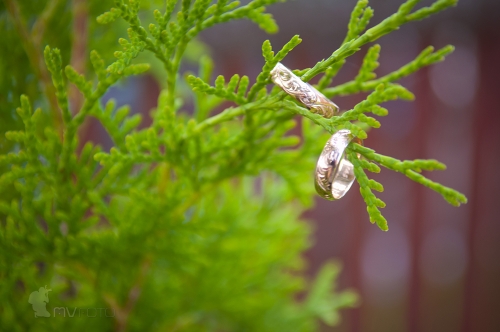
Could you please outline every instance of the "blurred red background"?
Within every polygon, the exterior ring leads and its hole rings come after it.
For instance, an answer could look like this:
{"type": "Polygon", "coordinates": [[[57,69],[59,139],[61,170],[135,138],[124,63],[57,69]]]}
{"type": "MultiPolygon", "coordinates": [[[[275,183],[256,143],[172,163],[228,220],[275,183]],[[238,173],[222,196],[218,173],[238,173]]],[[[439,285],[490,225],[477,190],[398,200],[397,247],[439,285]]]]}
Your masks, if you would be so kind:
{"type": "MultiPolygon", "coordinates": [[[[469,203],[458,208],[448,205],[438,194],[413,182],[401,175],[386,170],[374,177],[385,185],[385,192],[379,195],[388,204],[383,212],[389,222],[390,232],[383,232],[369,222],[357,185],[339,202],[329,202],[318,198],[316,207],[304,215],[315,227],[313,248],[306,253],[310,276],[327,260],[338,257],[344,267],[340,281],[340,288],[353,287],[361,294],[362,302],[358,309],[344,311],[342,325],[333,329],[324,326],[324,331],[374,332],[407,331],[411,332],[500,331],[500,201],[500,171],[496,169],[500,164],[500,84],[500,0],[460,0],[458,6],[423,21],[409,24],[378,41],[382,47],[378,75],[386,74],[413,60],[428,44],[439,48],[452,43],[457,49],[444,62],[422,70],[400,82],[416,94],[416,102],[393,102],[386,105],[391,114],[382,120],[382,129],[373,131],[365,144],[381,153],[403,159],[436,158],[448,165],[447,171],[429,174],[430,178],[463,192],[469,199],[469,203]]],[[[239,21],[215,27],[203,33],[200,39],[211,47],[217,74],[228,76],[237,73],[255,78],[262,66],[261,46],[264,39],[270,39],[275,48],[279,48],[295,34],[299,34],[304,42],[285,59],[284,64],[291,68],[306,68],[329,56],[342,42],[354,0],[296,0],[270,7],[280,27],[279,34],[268,36],[251,22],[239,21]]],[[[159,89],[152,78],[145,78],[118,100],[146,113],[154,107],[159,89]]],[[[372,23],[377,23],[397,10],[401,0],[370,0],[375,13],[372,23]]],[[[351,57],[334,82],[338,84],[354,78],[359,68],[365,50],[351,57]]],[[[363,96],[335,98],[336,103],[344,110],[353,107],[363,96]]],[[[96,135],[97,128],[88,127],[87,135],[96,135]]],[[[430,1],[422,1],[422,5],[430,5],[430,1]]]]}

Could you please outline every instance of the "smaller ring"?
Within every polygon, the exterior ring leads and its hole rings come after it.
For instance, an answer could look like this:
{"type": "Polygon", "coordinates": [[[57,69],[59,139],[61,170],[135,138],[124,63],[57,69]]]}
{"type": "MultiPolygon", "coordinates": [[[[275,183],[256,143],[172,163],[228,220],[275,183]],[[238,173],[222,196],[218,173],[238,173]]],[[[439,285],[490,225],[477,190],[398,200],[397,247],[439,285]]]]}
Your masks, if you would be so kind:
{"type": "Polygon", "coordinates": [[[311,112],[320,114],[326,118],[330,118],[339,113],[339,107],[325,96],[309,84],[304,82],[289,69],[280,63],[278,62],[271,72],[271,77],[272,81],[287,93],[306,106],[311,112]]]}
{"type": "Polygon", "coordinates": [[[354,167],[352,163],[344,157],[345,150],[354,137],[350,131],[344,129],[337,132],[328,140],[317,162],[315,177],[315,186],[316,190],[320,196],[328,200],[337,200],[343,197],[348,191],[355,180],[354,167]]]}

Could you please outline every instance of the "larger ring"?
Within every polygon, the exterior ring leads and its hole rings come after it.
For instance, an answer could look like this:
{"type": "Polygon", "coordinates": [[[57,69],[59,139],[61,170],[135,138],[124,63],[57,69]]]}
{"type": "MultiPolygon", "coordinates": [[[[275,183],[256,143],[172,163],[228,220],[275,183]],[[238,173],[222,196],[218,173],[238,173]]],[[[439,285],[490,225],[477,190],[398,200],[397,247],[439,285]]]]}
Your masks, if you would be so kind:
{"type": "Polygon", "coordinates": [[[337,132],[328,140],[317,162],[315,177],[315,186],[317,191],[320,196],[328,200],[337,200],[343,197],[350,188],[355,179],[354,171],[354,167],[352,163],[344,157],[344,152],[348,145],[352,140],[353,136],[350,131],[344,129],[337,132]]]}
{"type": "Polygon", "coordinates": [[[339,110],[338,106],[309,84],[304,82],[285,66],[278,62],[271,72],[271,78],[275,84],[281,88],[287,93],[309,108],[314,113],[318,113],[327,118],[331,118],[333,116],[338,114],[339,110]]]}

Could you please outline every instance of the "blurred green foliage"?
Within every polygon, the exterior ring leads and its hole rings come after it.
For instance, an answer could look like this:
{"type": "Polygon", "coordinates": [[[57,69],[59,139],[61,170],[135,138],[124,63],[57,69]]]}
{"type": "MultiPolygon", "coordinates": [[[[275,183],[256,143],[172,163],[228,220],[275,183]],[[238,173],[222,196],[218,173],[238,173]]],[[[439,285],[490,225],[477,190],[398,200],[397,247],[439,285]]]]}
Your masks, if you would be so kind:
{"type": "MultiPolygon", "coordinates": [[[[346,127],[360,138],[367,138],[366,127],[380,127],[380,122],[364,114],[386,115],[388,111],[377,104],[396,98],[411,99],[413,94],[393,82],[424,66],[440,61],[452,48],[432,53],[432,48],[398,71],[375,80],[379,46],[371,48],[356,79],[336,87],[327,87],[347,58],[362,46],[411,21],[420,19],[455,4],[456,0],[438,0],[432,5],[410,13],[418,1],[409,0],[392,16],[365,32],[373,12],[366,0],[357,1],[343,44],[332,56],[317,63],[313,68],[296,71],[306,81],[323,73],[318,87],[329,95],[374,91],[365,101],[338,117],[326,120],[293,102],[276,89],[268,91],[269,71],[302,41],[296,36],[276,54],[267,40],[263,45],[264,66],[253,85],[247,76],[218,77],[211,86],[213,64],[204,46],[195,39],[198,33],[214,25],[238,19],[250,19],[269,34],[277,31],[277,25],[265,8],[279,0],[228,1],[192,0],[143,1],[79,0],[24,1],[6,0],[0,4],[0,107],[2,114],[0,148],[0,329],[7,331],[99,330],[218,331],[312,331],[318,329],[318,319],[331,326],[339,323],[338,309],[355,306],[358,297],[351,291],[337,292],[334,286],[340,266],[327,262],[312,282],[303,276],[304,264],[300,254],[308,247],[309,226],[300,219],[301,213],[312,204],[311,170],[329,134],[346,127]],[[162,73],[156,75],[162,88],[150,127],[138,129],[142,117],[125,106],[117,108],[115,101],[101,102],[108,89],[127,77],[145,73],[152,65],[162,73]],[[97,118],[115,144],[108,152],[89,142],[80,142],[78,133],[89,117],[97,118]],[[36,318],[27,298],[45,284],[51,289],[47,306],[51,318],[36,318]],[[186,77],[194,92],[188,95],[180,89],[182,60],[199,61],[199,75],[186,77]],[[288,133],[297,124],[296,113],[304,117],[300,125],[301,139],[288,133]],[[194,101],[195,109],[192,115],[182,107],[188,97],[194,101]],[[214,111],[229,100],[234,105],[215,115],[214,111]]],[[[438,192],[456,206],[466,197],[418,174],[422,170],[443,169],[443,165],[433,160],[399,161],[353,143],[349,151],[371,219],[385,230],[388,226],[378,210],[384,204],[371,193],[371,189],[384,190],[381,184],[367,178],[363,170],[378,171],[378,164],[404,174],[438,192]]]]}

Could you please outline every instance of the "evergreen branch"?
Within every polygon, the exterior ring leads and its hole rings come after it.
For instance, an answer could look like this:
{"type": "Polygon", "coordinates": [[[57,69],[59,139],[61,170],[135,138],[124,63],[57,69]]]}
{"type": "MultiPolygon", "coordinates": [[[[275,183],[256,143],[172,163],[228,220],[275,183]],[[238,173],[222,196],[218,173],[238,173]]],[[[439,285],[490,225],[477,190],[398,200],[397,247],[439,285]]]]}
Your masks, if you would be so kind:
{"type": "Polygon", "coordinates": [[[306,108],[302,107],[298,105],[294,102],[286,100],[282,102],[282,108],[297,114],[298,114],[311,120],[316,124],[321,126],[332,134],[334,130],[330,123],[327,119],[320,115],[312,112],[306,108]]]}
{"type": "MultiPolygon", "coordinates": [[[[100,107],[95,107],[92,109],[90,114],[100,120],[100,121],[110,136],[117,147],[121,150],[125,150],[124,138],[129,131],[121,129],[122,123],[130,112],[130,108],[126,106],[119,108],[113,117],[113,112],[115,108],[115,101],[111,99],[108,102],[102,110],[100,107]]],[[[140,115],[136,115],[134,119],[134,127],[139,124],[141,119],[140,115]]],[[[128,119],[129,121],[132,119],[128,119]]]]}
{"type": "Polygon", "coordinates": [[[369,160],[374,161],[387,168],[405,175],[412,180],[421,184],[441,194],[446,201],[455,206],[459,206],[460,204],[464,204],[468,201],[465,196],[457,191],[430,180],[418,173],[423,170],[427,171],[438,170],[443,170],[447,167],[445,165],[435,160],[423,160],[401,161],[394,158],[378,154],[373,150],[362,146],[358,144],[352,144],[351,149],[355,152],[359,153],[369,160]]]}
{"type": "MultiPolygon", "coordinates": [[[[408,0],[401,5],[397,12],[384,20],[375,26],[369,29],[360,36],[345,43],[328,58],[319,62],[302,76],[301,79],[306,82],[310,80],[317,75],[325,71],[334,64],[357,52],[359,48],[368,43],[372,42],[389,33],[397,29],[401,26],[409,22],[420,19],[443,10],[456,4],[457,0],[438,0],[429,7],[425,7],[425,11],[415,16],[411,16],[410,12],[413,8],[420,0],[408,0]]],[[[422,9],[414,13],[422,11],[422,9]]]]}
{"type": "MultiPolygon", "coordinates": [[[[379,50],[377,44],[368,50],[360,70],[352,82],[325,91],[332,95],[374,90],[351,110],[329,119],[314,114],[275,88],[268,93],[269,71],[301,41],[296,36],[275,55],[269,42],[263,44],[264,66],[252,87],[247,76],[219,77],[210,86],[213,64],[208,57],[201,58],[198,77],[186,77],[194,92],[196,114],[181,111],[186,96],[178,91],[181,64],[189,43],[202,31],[212,25],[239,19],[249,19],[268,32],[275,32],[278,26],[264,8],[278,0],[254,0],[242,5],[237,1],[167,0],[163,9],[151,11],[154,20],[147,29],[142,26],[139,1],[115,0],[114,8],[97,19],[104,24],[121,17],[128,25],[128,37],[118,39],[120,51],[115,52],[116,61],[107,66],[96,51],[90,52],[90,61],[95,73],[92,79],[85,77],[88,69],[72,63],[63,69],[61,53],[69,54],[69,50],[45,49],[48,87],[53,84],[51,110],[65,115],[60,128],[48,123],[46,113],[31,106],[40,103],[40,96],[21,97],[15,124],[4,134],[10,144],[0,155],[0,180],[1,250],[17,254],[0,256],[0,273],[10,288],[21,282],[26,290],[36,289],[39,278],[51,279],[59,294],[67,289],[67,284],[77,280],[98,306],[103,301],[116,310],[115,325],[122,329],[140,326],[147,331],[154,328],[141,312],[157,312],[154,326],[163,330],[208,328],[228,330],[267,330],[271,320],[276,331],[312,330],[317,318],[330,325],[338,323],[337,309],[354,305],[357,297],[351,292],[337,292],[332,286],[339,270],[335,264],[327,264],[308,291],[307,299],[300,304],[293,299],[304,280],[296,275],[300,254],[307,246],[307,225],[298,221],[301,214],[312,202],[314,188],[310,184],[310,174],[321,148],[317,142],[341,129],[348,129],[359,138],[366,139],[369,127],[378,128],[381,123],[371,115],[384,116],[389,112],[379,104],[396,99],[412,100],[414,96],[403,87],[391,83],[423,66],[438,62],[452,49],[426,50],[411,63],[388,75],[375,79],[379,50]],[[150,65],[135,63],[135,58],[145,51],[152,52],[163,64],[167,77],[167,88],[161,91],[152,126],[139,130],[140,115],[130,116],[129,106],[117,108],[113,100],[101,106],[103,95],[123,77],[144,73],[150,65]],[[106,152],[88,142],[79,150],[77,133],[88,116],[95,117],[114,141],[113,147],[106,152]],[[183,300],[202,293],[192,310],[196,315],[184,315],[183,300]],[[75,102],[67,97],[69,88],[82,94],[82,105],[72,112],[75,102]],[[297,114],[303,117],[301,140],[293,131],[297,114]],[[226,101],[238,104],[212,116],[216,106],[226,101]],[[138,274],[119,273],[131,266],[143,266],[138,274]],[[160,291],[172,295],[167,303],[154,296],[160,291]],[[236,302],[250,310],[242,315],[236,302]],[[248,284],[253,286],[251,299],[247,295],[248,284]],[[213,293],[220,297],[219,303],[211,301],[213,293]],[[65,131],[62,141],[57,134],[58,129],[65,131]],[[250,251],[253,260],[242,260],[250,251]]],[[[354,164],[354,172],[371,221],[387,231],[387,222],[379,210],[386,205],[374,193],[384,190],[382,184],[368,177],[366,171],[380,172],[380,165],[403,174],[412,180],[437,191],[454,206],[467,201],[463,195],[421,175],[420,171],[444,169],[444,165],[434,160],[399,161],[352,142],[346,150],[346,157],[354,164]]],[[[450,0],[436,0],[428,7],[414,11],[417,0],[406,1],[393,16],[365,32],[373,13],[366,0],[359,0],[351,17],[345,42],[332,56],[311,68],[293,71],[307,80],[320,73],[325,73],[318,84],[321,90],[327,87],[348,56],[367,43],[384,35],[407,22],[423,18],[455,3],[450,0]]],[[[22,17],[18,15],[12,18],[21,38],[28,38],[32,48],[40,37],[27,29],[22,17]]],[[[17,309],[16,299],[4,302],[11,310],[0,315],[7,330],[15,329],[12,313],[28,317],[17,309]]],[[[42,27],[50,21],[55,9],[49,5],[36,25],[42,27]]],[[[7,0],[9,13],[19,13],[17,3],[7,0]]],[[[65,46],[64,39],[54,34],[54,44],[65,46]]],[[[73,300],[81,300],[78,291],[73,300]]]]}
{"type": "Polygon", "coordinates": [[[90,53],[90,59],[94,70],[99,81],[103,81],[105,80],[107,76],[107,72],[105,66],[105,64],[103,60],[100,56],[97,51],[93,50],[90,53]]]}
{"type": "MultiPolygon", "coordinates": [[[[359,135],[361,139],[366,139],[366,133],[359,127],[349,122],[353,120],[358,120],[362,113],[369,112],[383,116],[387,114],[387,110],[377,104],[387,101],[399,98],[405,100],[409,100],[413,99],[413,95],[403,87],[398,85],[387,85],[381,84],[366,100],[356,105],[354,109],[345,112],[340,116],[327,119],[317,114],[311,113],[308,109],[298,106],[295,102],[287,101],[280,101],[283,97],[282,93],[263,99],[234,108],[227,109],[221,113],[206,120],[197,125],[194,132],[198,133],[223,122],[229,121],[239,116],[244,115],[246,111],[252,111],[270,109],[278,107],[306,117],[321,126],[332,134],[336,131],[343,128],[352,130],[359,135]]],[[[362,119],[370,124],[375,125],[372,118],[367,117],[362,119]]]]}
{"type": "Polygon", "coordinates": [[[373,194],[372,189],[375,189],[379,191],[383,191],[383,187],[378,182],[369,179],[363,169],[363,164],[358,160],[358,156],[354,152],[347,150],[347,157],[352,163],[354,167],[354,173],[357,181],[360,187],[360,192],[367,206],[367,211],[369,215],[371,223],[376,223],[379,228],[384,231],[388,231],[388,226],[387,221],[380,212],[379,208],[383,208],[387,205],[383,201],[379,199],[373,194]]]}
{"type": "MultiPolygon", "coordinates": [[[[62,116],[59,110],[55,91],[50,81],[50,75],[47,69],[44,65],[43,57],[40,44],[36,44],[36,41],[41,41],[42,37],[32,38],[32,33],[30,33],[20,11],[19,6],[15,0],[5,0],[6,7],[21,38],[21,41],[31,65],[42,86],[42,90],[49,104],[54,124],[58,131],[62,140],[62,116]]],[[[50,13],[51,9],[46,12],[47,13],[40,22],[42,22],[50,13]]]]}
{"type": "Polygon", "coordinates": [[[92,83],[87,81],[84,76],[78,73],[72,66],[69,65],[65,67],[65,71],[66,77],[70,82],[74,84],[83,95],[88,98],[91,95],[92,91],[92,83]]]}
{"type": "MultiPolygon", "coordinates": [[[[140,21],[137,15],[138,7],[136,0],[130,0],[128,6],[121,0],[115,0],[115,7],[98,17],[98,22],[104,24],[114,21],[117,17],[121,17],[130,24],[130,28],[144,45],[143,47],[151,51],[163,62],[168,73],[167,78],[167,87],[169,94],[168,101],[169,107],[174,107],[176,84],[176,77],[180,67],[181,60],[188,43],[201,31],[215,24],[246,17],[257,23],[260,27],[269,32],[274,32],[277,28],[271,15],[263,13],[265,6],[283,0],[255,0],[246,5],[234,9],[239,2],[232,2],[226,5],[226,1],[220,2],[209,8],[210,0],[196,0],[193,5],[191,1],[183,1],[180,10],[177,14],[177,22],[169,22],[169,29],[165,29],[170,16],[174,12],[175,1],[167,2],[167,10],[163,18],[159,12],[155,12],[155,18],[159,25],[150,24],[149,29],[151,33],[157,40],[156,44],[148,37],[145,29],[140,25],[140,21]],[[165,49],[163,50],[162,43],[165,49]]],[[[262,80],[267,80],[267,76],[262,74],[258,86],[249,92],[250,96],[249,100],[253,99],[258,91],[254,91],[262,84],[262,80]]]]}
{"type": "Polygon", "coordinates": [[[343,44],[352,40],[358,37],[365,29],[374,13],[372,9],[368,5],[368,0],[358,0],[351,14],[350,20],[348,24],[348,31],[345,38],[343,44]]]}
{"type": "Polygon", "coordinates": [[[433,53],[434,48],[431,45],[421,52],[414,60],[391,73],[377,79],[362,81],[355,80],[330,88],[323,90],[324,95],[330,97],[340,95],[345,95],[372,90],[380,84],[394,82],[402,78],[410,75],[424,67],[443,61],[447,55],[454,51],[454,46],[449,45],[433,53]]]}
{"type": "Polygon", "coordinates": [[[56,95],[59,107],[62,111],[62,117],[65,124],[69,124],[71,120],[71,114],[69,110],[65,83],[62,74],[62,61],[59,49],[51,49],[48,45],[44,51],[44,56],[47,67],[50,72],[52,76],[52,81],[54,86],[56,90],[56,95]]]}
{"type": "Polygon", "coordinates": [[[451,188],[442,185],[436,182],[432,181],[420,174],[415,171],[411,170],[406,170],[405,175],[412,180],[425,186],[433,190],[442,195],[445,200],[450,204],[457,207],[463,204],[467,204],[467,198],[461,193],[451,188]]]}
{"type": "MultiPolygon", "coordinates": [[[[324,90],[326,87],[330,85],[333,80],[333,79],[338,73],[345,63],[345,59],[335,63],[326,69],[324,74],[319,81],[316,87],[320,90],[324,90]]],[[[306,73],[302,73],[302,75],[304,74],[306,73]]]]}
{"type": "Polygon", "coordinates": [[[431,6],[422,8],[411,14],[407,15],[407,20],[412,21],[422,20],[423,19],[427,17],[445,9],[451,6],[455,6],[458,2],[458,0],[439,0],[435,2],[434,2],[431,6]]]}
{"type": "Polygon", "coordinates": [[[379,65],[378,61],[380,50],[380,45],[377,44],[371,47],[368,51],[363,60],[363,62],[358,74],[354,81],[360,83],[370,80],[376,77],[374,71],[379,65]]]}
{"type": "MultiPolygon", "coordinates": [[[[193,88],[194,95],[195,109],[196,121],[200,122],[206,119],[214,108],[224,101],[222,99],[213,95],[207,95],[206,91],[197,91],[191,83],[190,84],[193,88]]],[[[199,62],[199,71],[198,75],[200,80],[203,82],[208,82],[211,78],[214,66],[213,61],[207,56],[203,56],[199,62]]],[[[237,93],[238,98],[245,98],[247,88],[248,88],[249,81],[247,76],[243,76],[239,82],[237,93]]],[[[187,79],[188,83],[190,79],[191,74],[187,79]]]]}
{"type": "Polygon", "coordinates": [[[248,18],[258,25],[261,29],[270,34],[275,33],[278,31],[278,27],[272,15],[264,12],[265,8],[266,7],[261,7],[253,11],[249,11],[248,18]]]}
{"type": "Polygon", "coordinates": [[[269,82],[269,78],[271,70],[275,67],[277,63],[284,59],[285,56],[298,45],[302,41],[298,35],[295,35],[289,42],[285,44],[281,50],[275,55],[274,54],[270,41],[266,40],[263,44],[262,49],[262,53],[265,60],[265,63],[260,74],[257,77],[256,82],[250,89],[247,99],[250,101],[254,100],[258,92],[262,90],[269,82]]]}
{"type": "MultiPolygon", "coordinates": [[[[66,168],[72,157],[72,152],[77,142],[76,138],[77,130],[102,96],[107,92],[108,88],[114,84],[123,76],[136,75],[143,73],[149,69],[149,64],[131,64],[132,59],[139,55],[139,50],[137,46],[128,48],[123,52],[114,55],[119,59],[108,67],[108,75],[104,70],[104,64],[96,51],[91,52],[91,60],[96,70],[99,81],[95,90],[92,92],[92,84],[86,81],[84,77],[76,72],[71,66],[67,66],[65,70],[68,79],[77,86],[86,98],[80,110],[73,117],[70,112],[68,106],[66,87],[62,74],[62,64],[59,49],[51,49],[47,46],[44,53],[47,65],[52,75],[53,84],[56,88],[56,93],[59,105],[63,111],[63,118],[67,129],[64,138],[61,162],[59,166],[61,170],[66,168]]],[[[140,121],[140,115],[129,120],[123,124],[123,131],[128,132],[137,126],[140,121]]],[[[135,35],[131,34],[131,39],[137,40],[135,35]]]]}
{"type": "Polygon", "coordinates": [[[248,17],[252,16],[251,20],[265,28],[269,28],[269,16],[262,16],[262,10],[265,6],[273,4],[277,2],[283,2],[283,0],[254,0],[245,5],[238,8],[239,3],[238,1],[234,1],[224,6],[219,6],[216,14],[205,19],[199,27],[192,28],[188,33],[188,37],[192,38],[200,31],[208,28],[214,25],[248,17]],[[257,15],[253,14],[257,10],[257,15]]]}
{"type": "Polygon", "coordinates": [[[357,137],[361,139],[366,139],[367,135],[366,131],[356,124],[350,122],[353,121],[360,121],[366,124],[370,127],[379,128],[380,124],[376,119],[366,116],[364,113],[370,112],[380,116],[384,116],[388,114],[387,110],[379,106],[378,104],[392,100],[398,99],[407,100],[411,100],[414,98],[413,94],[401,86],[392,84],[380,84],[372,94],[371,94],[363,101],[357,104],[354,108],[343,113],[339,116],[329,119],[331,128],[338,130],[345,128],[350,130],[357,137]]]}
{"type": "Polygon", "coordinates": [[[247,103],[247,98],[243,97],[248,86],[249,80],[247,76],[243,76],[240,81],[239,74],[234,74],[231,78],[226,87],[225,84],[225,80],[223,76],[219,75],[215,82],[215,88],[206,83],[200,78],[198,78],[192,75],[188,76],[187,80],[195,92],[200,92],[208,94],[213,95],[233,101],[240,105],[247,103]],[[238,85],[238,90],[235,89],[238,85]]]}
{"type": "Polygon", "coordinates": [[[338,309],[348,307],[355,307],[357,302],[359,301],[357,294],[349,290],[344,291],[333,298],[332,295],[337,285],[331,281],[333,280],[337,280],[337,277],[340,272],[340,265],[335,262],[327,262],[320,270],[311,286],[305,301],[305,310],[313,312],[328,326],[336,326],[340,320],[340,317],[337,311],[338,309]]]}
{"type": "MultiPolygon", "coordinates": [[[[374,13],[374,12],[368,5],[368,0],[358,0],[351,14],[350,20],[348,24],[348,31],[342,45],[358,37],[365,29],[374,13]]],[[[318,83],[318,89],[322,90],[331,84],[333,79],[341,69],[345,63],[345,59],[343,59],[334,63],[326,69],[324,74],[318,83]]]]}
{"type": "Polygon", "coordinates": [[[198,134],[204,131],[208,128],[212,127],[216,125],[224,122],[229,121],[239,116],[244,115],[248,111],[267,110],[273,109],[275,104],[279,101],[278,97],[262,100],[258,100],[254,102],[246,104],[233,108],[229,108],[225,110],[219,114],[211,117],[200,123],[196,125],[192,131],[192,135],[198,134]]]}

